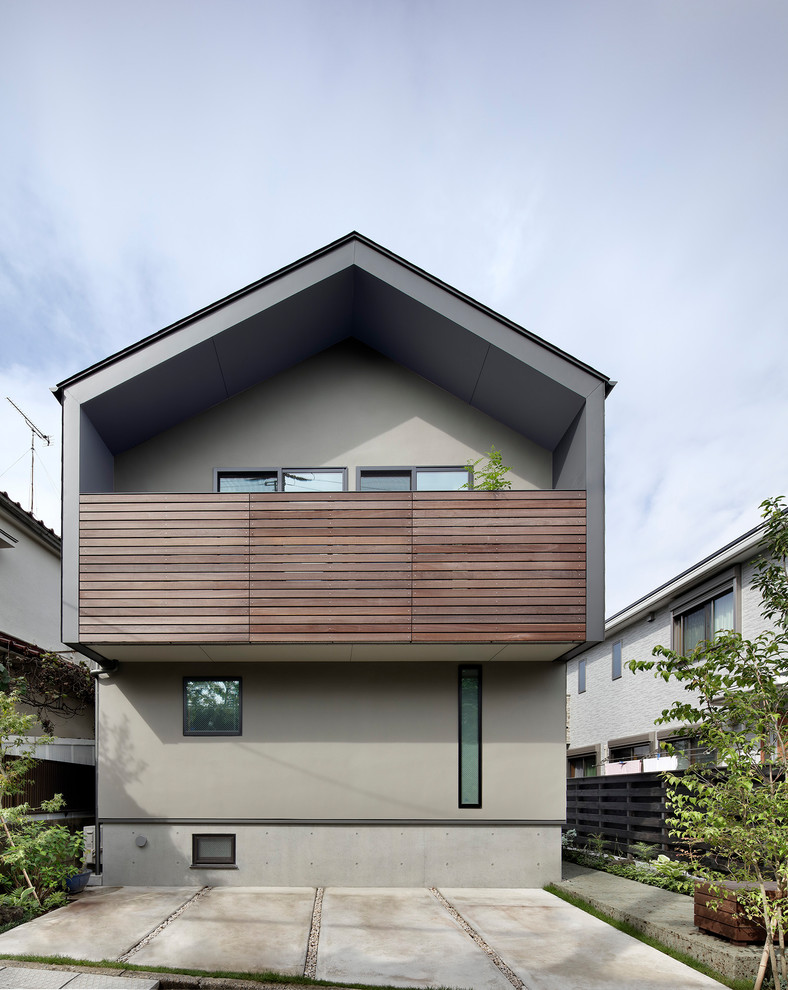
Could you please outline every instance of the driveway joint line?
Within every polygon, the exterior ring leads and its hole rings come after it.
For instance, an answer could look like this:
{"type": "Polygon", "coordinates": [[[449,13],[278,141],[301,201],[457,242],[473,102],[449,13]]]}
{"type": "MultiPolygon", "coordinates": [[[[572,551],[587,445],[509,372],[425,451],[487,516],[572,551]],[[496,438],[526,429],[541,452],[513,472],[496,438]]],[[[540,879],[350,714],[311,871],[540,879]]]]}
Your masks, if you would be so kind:
{"type": "Polygon", "coordinates": [[[526,985],[502,959],[499,955],[466,920],[436,887],[428,887],[430,892],[446,910],[463,930],[488,956],[493,963],[512,985],[517,990],[530,990],[526,985]]]}
{"type": "Polygon", "coordinates": [[[320,933],[324,887],[316,888],[307,947],[303,976],[312,979],[316,979],[317,959],[320,933]]]}
{"type": "Polygon", "coordinates": [[[212,888],[208,886],[204,886],[189,898],[163,921],[139,941],[124,953],[118,956],[116,961],[121,962],[129,962],[131,956],[148,944],[154,939],[186,910],[186,909],[208,893],[212,888]]]}

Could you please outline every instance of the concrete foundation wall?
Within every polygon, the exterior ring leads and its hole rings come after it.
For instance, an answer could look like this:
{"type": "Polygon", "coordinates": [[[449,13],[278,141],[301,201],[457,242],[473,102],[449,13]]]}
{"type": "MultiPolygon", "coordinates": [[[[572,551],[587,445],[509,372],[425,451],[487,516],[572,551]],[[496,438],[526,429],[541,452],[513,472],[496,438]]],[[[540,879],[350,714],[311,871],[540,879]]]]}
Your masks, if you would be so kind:
{"type": "Polygon", "coordinates": [[[227,824],[107,824],[103,826],[104,885],[210,886],[388,886],[539,887],[561,881],[559,826],[470,826],[271,825],[227,824]],[[192,833],[235,833],[237,869],[191,869],[192,833]],[[135,843],[140,835],[148,841],[142,849],[135,843]]]}
{"type": "Polygon", "coordinates": [[[559,821],[564,819],[564,666],[545,662],[488,663],[482,666],[482,808],[458,809],[458,706],[457,665],[452,663],[324,663],[168,664],[122,664],[118,673],[99,678],[99,814],[101,818],[340,820],[470,820],[559,821]],[[241,676],[243,687],[243,735],[187,738],[182,734],[183,676],[241,676]]]}
{"type": "Polygon", "coordinates": [[[504,462],[512,467],[510,478],[514,489],[552,489],[552,453],[416,374],[356,342],[344,342],[122,454],[115,458],[115,491],[211,492],[214,469],[347,466],[349,489],[355,491],[357,466],[459,466],[482,457],[493,445],[503,452],[504,462]]]}

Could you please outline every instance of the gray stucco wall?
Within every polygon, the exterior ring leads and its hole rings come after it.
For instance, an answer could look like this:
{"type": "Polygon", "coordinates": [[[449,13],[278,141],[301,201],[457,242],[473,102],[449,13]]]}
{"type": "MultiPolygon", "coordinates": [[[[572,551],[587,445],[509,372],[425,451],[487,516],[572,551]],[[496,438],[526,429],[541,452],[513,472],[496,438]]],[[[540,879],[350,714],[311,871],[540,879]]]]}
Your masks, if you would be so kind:
{"type": "Polygon", "coordinates": [[[483,808],[458,810],[457,665],[448,663],[376,664],[195,664],[123,664],[118,673],[99,679],[99,814],[102,819],[237,819],[358,820],[555,821],[564,819],[563,752],[564,671],[562,665],[543,663],[492,663],[483,667],[483,808]],[[184,675],[242,676],[243,680],[243,735],[239,737],[184,737],[182,730],[182,679],[184,675]]]}
{"type": "Polygon", "coordinates": [[[212,491],[214,468],[241,468],[342,466],[349,468],[349,488],[354,490],[356,466],[462,465],[483,456],[493,445],[503,452],[505,463],[513,466],[510,476],[514,489],[552,488],[552,458],[550,452],[410,371],[356,342],[344,342],[205,412],[124,453],[115,459],[115,491],[212,491]]]}

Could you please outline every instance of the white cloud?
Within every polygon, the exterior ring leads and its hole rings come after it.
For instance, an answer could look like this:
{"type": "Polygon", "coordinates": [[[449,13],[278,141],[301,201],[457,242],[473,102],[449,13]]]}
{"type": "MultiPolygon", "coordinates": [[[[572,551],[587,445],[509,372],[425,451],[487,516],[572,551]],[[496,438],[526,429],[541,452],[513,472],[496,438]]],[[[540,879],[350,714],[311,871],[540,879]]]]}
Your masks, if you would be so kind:
{"type": "MultiPolygon", "coordinates": [[[[759,501],[788,487],[784,426],[788,409],[784,373],[788,207],[788,133],[784,126],[788,71],[782,50],[788,7],[767,0],[754,6],[708,0],[645,6],[624,0],[561,4],[388,3],[295,1],[286,5],[235,0],[227,6],[192,0],[40,3],[8,7],[0,51],[7,142],[0,163],[0,318],[4,366],[0,379],[0,473],[26,447],[27,432],[3,396],[10,394],[47,433],[56,428],[59,409],[47,390],[60,379],[355,228],[621,382],[608,401],[608,610],[630,602],[756,522],[759,501]]],[[[25,469],[20,465],[0,477],[0,485],[25,505],[25,469]]],[[[54,502],[38,510],[53,524],[58,514],[54,502]]]]}

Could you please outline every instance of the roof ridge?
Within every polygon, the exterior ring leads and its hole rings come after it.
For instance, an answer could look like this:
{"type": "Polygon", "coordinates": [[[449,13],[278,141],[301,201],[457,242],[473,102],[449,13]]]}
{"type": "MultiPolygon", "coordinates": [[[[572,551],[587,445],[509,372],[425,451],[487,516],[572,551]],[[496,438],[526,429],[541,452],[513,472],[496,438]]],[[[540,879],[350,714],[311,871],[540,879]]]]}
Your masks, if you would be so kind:
{"type": "Polygon", "coordinates": [[[25,517],[22,521],[27,523],[28,525],[33,524],[45,532],[49,538],[54,538],[60,544],[61,538],[54,530],[39,519],[30,511],[25,509],[21,504],[10,497],[7,492],[0,490],[0,506],[7,502],[6,507],[9,509],[17,516],[21,515],[25,517]]]}

